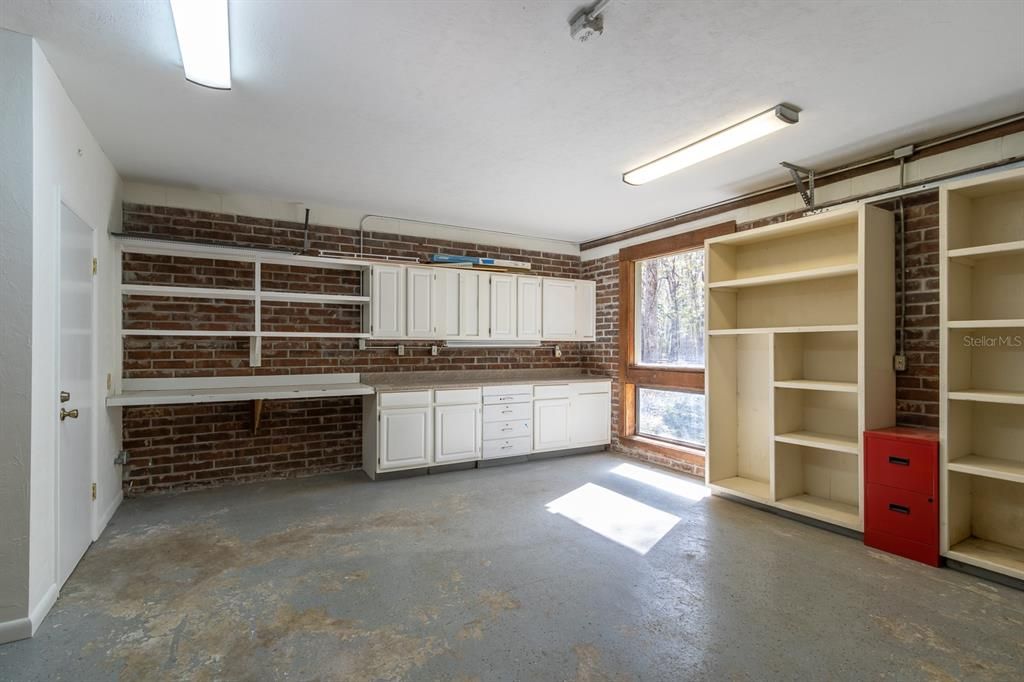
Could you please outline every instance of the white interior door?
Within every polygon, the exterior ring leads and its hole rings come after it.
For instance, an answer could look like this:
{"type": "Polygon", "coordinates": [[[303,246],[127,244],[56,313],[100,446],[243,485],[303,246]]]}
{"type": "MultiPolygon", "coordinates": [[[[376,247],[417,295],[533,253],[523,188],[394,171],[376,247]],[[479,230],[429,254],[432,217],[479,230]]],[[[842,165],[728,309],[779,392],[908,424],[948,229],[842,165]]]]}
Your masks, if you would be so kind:
{"type": "Polygon", "coordinates": [[[58,376],[60,396],[59,413],[53,416],[58,431],[57,494],[57,552],[58,586],[66,581],[91,542],[92,467],[93,453],[94,395],[93,341],[94,335],[93,302],[93,230],[66,206],[61,204],[59,233],[59,307],[58,376]]]}

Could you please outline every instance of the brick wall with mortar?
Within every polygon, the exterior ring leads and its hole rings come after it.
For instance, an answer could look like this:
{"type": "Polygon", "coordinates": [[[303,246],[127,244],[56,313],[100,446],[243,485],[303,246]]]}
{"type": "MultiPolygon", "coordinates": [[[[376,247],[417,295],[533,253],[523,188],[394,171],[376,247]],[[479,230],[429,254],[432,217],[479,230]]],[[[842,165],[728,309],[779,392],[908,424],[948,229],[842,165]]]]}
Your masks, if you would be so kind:
{"type": "MultiPolygon", "coordinates": [[[[124,492],[132,494],[257,479],[350,470],[361,465],[361,400],[354,398],[321,399],[265,402],[259,433],[253,435],[248,402],[123,408],[123,439],[130,458],[124,474],[124,492]]],[[[355,340],[280,339],[263,341],[261,368],[249,368],[249,341],[242,338],[128,337],[124,341],[124,376],[136,378],[337,372],[571,368],[581,367],[583,344],[562,343],[563,358],[555,359],[552,349],[443,349],[438,358],[429,355],[430,342],[406,342],[408,354],[399,358],[394,351],[358,351],[355,340]]],[[[222,245],[302,249],[303,224],[172,208],[124,204],[124,231],[222,245]]],[[[251,329],[252,303],[231,300],[206,301],[125,296],[123,322],[125,328],[251,329]]],[[[438,252],[529,260],[537,274],[579,278],[581,261],[575,256],[366,232],[363,244],[368,255],[422,256],[438,252]]],[[[229,262],[126,254],[123,261],[124,282],[243,288],[252,286],[252,266],[229,262]]],[[[360,322],[356,310],[308,304],[263,304],[264,329],[315,331],[354,331],[360,322]]],[[[292,266],[264,268],[264,286],[277,290],[312,292],[354,292],[359,285],[350,273],[292,266]]],[[[312,225],[310,239],[312,249],[352,251],[358,247],[358,234],[354,231],[312,225]]]]}
{"type": "MultiPolygon", "coordinates": [[[[904,200],[907,292],[905,351],[908,357],[908,370],[897,375],[897,424],[938,428],[939,324],[939,292],[938,191],[913,196],[904,200]]],[[[617,379],[619,368],[619,344],[618,255],[582,262],[582,277],[597,281],[597,343],[587,345],[583,351],[583,366],[590,373],[613,377],[613,435],[618,432],[618,404],[621,388],[617,379]]],[[[613,447],[631,456],[691,474],[703,476],[703,468],[684,461],[673,460],[662,455],[624,446],[613,436],[613,447]]],[[[800,217],[800,213],[790,213],[737,225],[737,231],[753,229],[800,217]]],[[[896,299],[898,312],[900,301],[899,284],[900,270],[896,263],[897,280],[896,299]]],[[[895,201],[878,205],[888,210],[897,210],[895,201]]]]}

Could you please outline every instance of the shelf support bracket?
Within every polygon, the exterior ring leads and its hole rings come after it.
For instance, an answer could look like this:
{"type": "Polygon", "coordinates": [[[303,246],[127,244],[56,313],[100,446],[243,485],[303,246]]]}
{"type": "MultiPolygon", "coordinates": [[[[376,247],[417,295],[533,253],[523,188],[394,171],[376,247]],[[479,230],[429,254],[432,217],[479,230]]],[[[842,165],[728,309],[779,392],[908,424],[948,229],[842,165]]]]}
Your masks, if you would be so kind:
{"type": "Polygon", "coordinates": [[[814,196],[815,188],[815,171],[810,169],[786,162],[781,162],[780,165],[789,170],[794,183],[806,207],[810,209],[814,209],[815,200],[814,196]],[[801,174],[807,176],[807,184],[805,184],[801,174]]]}
{"type": "Polygon", "coordinates": [[[252,431],[254,435],[258,432],[262,416],[264,399],[254,399],[252,402],[252,431]]]}

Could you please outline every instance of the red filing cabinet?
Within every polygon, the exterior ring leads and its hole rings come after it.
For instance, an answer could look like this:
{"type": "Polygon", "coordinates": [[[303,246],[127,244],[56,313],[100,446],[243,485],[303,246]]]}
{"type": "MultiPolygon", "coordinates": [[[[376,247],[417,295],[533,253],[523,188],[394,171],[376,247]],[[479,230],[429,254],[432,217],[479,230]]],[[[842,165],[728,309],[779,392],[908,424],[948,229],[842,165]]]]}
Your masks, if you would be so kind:
{"type": "Polygon", "coordinates": [[[939,442],[937,433],[929,430],[903,427],[891,428],[865,432],[865,522],[864,543],[869,546],[934,566],[940,566],[939,541],[939,442]]]}

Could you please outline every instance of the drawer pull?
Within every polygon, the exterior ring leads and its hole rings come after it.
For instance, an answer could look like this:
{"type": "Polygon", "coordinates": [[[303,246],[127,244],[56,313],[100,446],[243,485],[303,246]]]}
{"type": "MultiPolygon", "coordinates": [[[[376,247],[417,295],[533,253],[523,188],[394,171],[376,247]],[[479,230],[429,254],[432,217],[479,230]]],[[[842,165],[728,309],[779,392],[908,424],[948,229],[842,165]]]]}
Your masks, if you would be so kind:
{"type": "Polygon", "coordinates": [[[502,410],[501,414],[511,414],[515,412],[513,410],[505,409],[507,410],[502,410]]]}
{"type": "Polygon", "coordinates": [[[503,396],[505,397],[501,397],[497,400],[502,401],[507,401],[512,400],[515,398],[512,396],[503,396]]]}
{"type": "Polygon", "coordinates": [[[906,506],[892,503],[888,505],[889,510],[898,513],[908,515],[910,514],[910,508],[906,506]]]}
{"type": "Polygon", "coordinates": [[[509,427],[506,427],[501,429],[502,432],[513,431],[513,428],[509,427]]]}
{"type": "Polygon", "coordinates": [[[508,444],[501,447],[502,450],[506,449],[510,449],[514,446],[512,444],[508,444]]]}
{"type": "Polygon", "coordinates": [[[888,456],[888,462],[895,465],[902,466],[910,466],[910,459],[902,457],[894,456],[888,456]]]}

